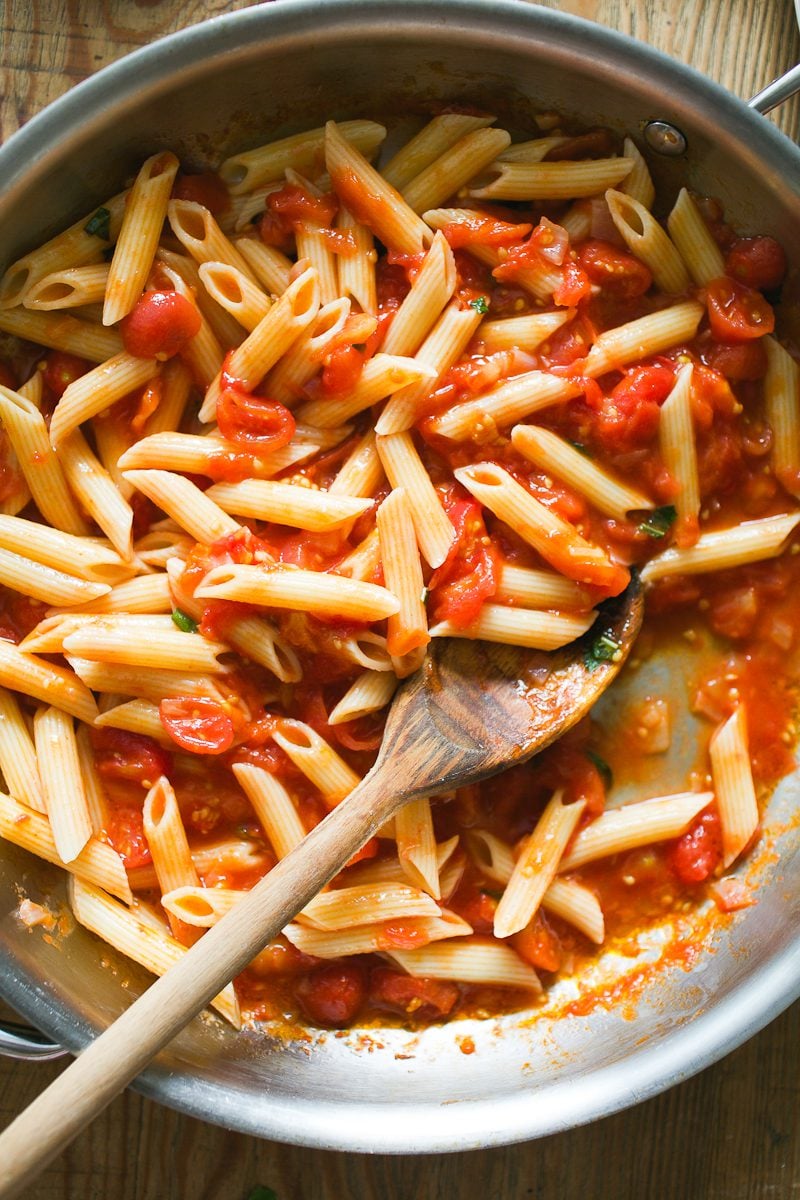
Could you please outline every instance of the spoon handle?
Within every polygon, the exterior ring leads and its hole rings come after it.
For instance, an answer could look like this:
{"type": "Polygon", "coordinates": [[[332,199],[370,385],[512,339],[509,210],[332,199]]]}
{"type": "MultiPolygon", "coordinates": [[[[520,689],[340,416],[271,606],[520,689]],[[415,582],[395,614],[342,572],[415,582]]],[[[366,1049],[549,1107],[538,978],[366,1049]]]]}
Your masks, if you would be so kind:
{"type": "Polygon", "coordinates": [[[398,807],[405,795],[397,791],[397,760],[384,772],[382,761],[364,778],[345,803],[332,810],[297,849],[281,861],[163,976],[159,978],[0,1134],[0,1197],[4,1200],[18,1194],[143,1068],[314,896],[398,807]]]}

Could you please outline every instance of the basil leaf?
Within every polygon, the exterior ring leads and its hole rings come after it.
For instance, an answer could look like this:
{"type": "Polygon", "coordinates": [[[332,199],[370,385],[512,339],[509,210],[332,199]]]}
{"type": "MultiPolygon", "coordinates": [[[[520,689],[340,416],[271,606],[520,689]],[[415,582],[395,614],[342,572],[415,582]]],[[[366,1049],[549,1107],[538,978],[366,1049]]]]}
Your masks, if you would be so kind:
{"type": "Polygon", "coordinates": [[[608,635],[602,634],[595,641],[585,654],[584,661],[587,668],[591,670],[597,667],[600,663],[614,661],[621,650],[621,644],[608,635]]]}
{"type": "Polygon", "coordinates": [[[198,624],[187,614],[178,608],[172,611],[172,620],[179,630],[186,633],[196,633],[198,629],[198,624]]]}
{"type": "Polygon", "coordinates": [[[481,315],[486,315],[489,311],[489,304],[485,296],[481,296],[469,302],[469,306],[481,315]]]}
{"type": "Polygon", "coordinates": [[[584,750],[585,755],[598,771],[603,781],[606,790],[609,791],[613,783],[613,773],[607,762],[598,754],[591,750],[584,750]]]}
{"type": "Polygon", "coordinates": [[[84,228],[87,233],[91,235],[95,235],[104,240],[110,240],[110,211],[104,207],[99,207],[86,224],[84,228]]]}
{"type": "Polygon", "coordinates": [[[247,1200],[278,1200],[277,1194],[271,1188],[263,1186],[257,1186],[248,1195],[247,1200]]]}

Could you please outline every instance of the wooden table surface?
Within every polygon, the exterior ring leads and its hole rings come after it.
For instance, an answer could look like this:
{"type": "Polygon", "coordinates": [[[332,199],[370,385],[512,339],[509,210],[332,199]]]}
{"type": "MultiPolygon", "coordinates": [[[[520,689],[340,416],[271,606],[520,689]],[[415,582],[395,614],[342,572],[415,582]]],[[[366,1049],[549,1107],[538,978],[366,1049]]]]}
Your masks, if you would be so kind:
{"type": "MultiPolygon", "coordinates": [[[[280,1200],[548,1200],[625,1200],[629,1197],[668,1200],[782,1200],[800,1196],[800,1005],[796,1005],[756,1038],[696,1078],[645,1104],[582,1129],[521,1146],[448,1156],[366,1157],[285,1147],[229,1132],[182,1116],[127,1091],[28,1191],[28,1200],[246,1200],[257,1184],[272,1188],[280,1200]]],[[[133,49],[205,17],[249,6],[243,0],[7,0],[0,7],[0,136],[7,137],[30,116],[92,72],[133,49]]],[[[550,0],[546,5],[593,19],[648,42],[714,77],[744,97],[800,58],[791,0],[550,0]]],[[[35,1065],[0,1059],[0,1125],[5,1125],[60,1071],[60,1062],[35,1065]]],[[[786,132],[797,138],[800,124],[797,102],[784,106],[774,117],[786,132]]]]}

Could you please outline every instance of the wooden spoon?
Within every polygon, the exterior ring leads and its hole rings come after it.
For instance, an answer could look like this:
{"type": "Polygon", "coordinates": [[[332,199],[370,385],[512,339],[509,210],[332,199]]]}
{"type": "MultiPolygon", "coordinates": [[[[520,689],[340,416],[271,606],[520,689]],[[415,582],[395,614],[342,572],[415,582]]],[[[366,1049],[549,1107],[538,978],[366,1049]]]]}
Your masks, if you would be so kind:
{"type": "Polygon", "coordinates": [[[592,629],[576,642],[552,654],[458,639],[436,642],[422,668],[398,691],[387,720],[384,739],[374,767],[348,797],[219,922],[78,1057],[75,1062],[0,1135],[0,1197],[10,1197],[44,1168],[247,963],[299,912],[404,802],[478,781],[533,756],[581,719],[617,675],[641,626],[643,606],[639,584],[633,581],[621,596],[602,605],[592,629]]]}

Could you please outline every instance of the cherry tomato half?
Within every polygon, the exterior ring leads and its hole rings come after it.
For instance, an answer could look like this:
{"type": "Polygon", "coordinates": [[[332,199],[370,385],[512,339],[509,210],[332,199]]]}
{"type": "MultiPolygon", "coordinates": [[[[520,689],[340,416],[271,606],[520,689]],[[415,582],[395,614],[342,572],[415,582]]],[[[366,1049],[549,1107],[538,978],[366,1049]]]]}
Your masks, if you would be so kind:
{"type": "Polygon", "coordinates": [[[348,1024],[356,1015],[366,996],[366,983],[365,972],[359,964],[346,962],[340,963],[333,962],[315,969],[301,979],[296,987],[295,994],[306,1016],[316,1024],[335,1027],[348,1024]]]}
{"type": "Polygon", "coordinates": [[[591,281],[609,294],[621,299],[630,299],[640,296],[648,290],[652,282],[652,276],[648,268],[631,254],[610,243],[597,239],[590,239],[582,244],[577,250],[579,263],[591,281]]]}
{"type": "Polygon", "coordinates": [[[773,238],[769,236],[742,237],[736,240],[726,256],[725,263],[726,274],[749,287],[761,290],[770,290],[779,287],[786,273],[787,261],[783,247],[773,238]]]}
{"type": "Polygon", "coordinates": [[[126,352],[134,356],[146,358],[158,357],[165,359],[177,354],[201,329],[200,314],[193,304],[178,292],[170,291],[151,291],[143,294],[131,312],[119,323],[126,352]]]}
{"type": "Polygon", "coordinates": [[[226,184],[215,172],[203,172],[196,174],[187,174],[179,173],[173,188],[172,197],[201,204],[213,214],[218,215],[227,211],[230,207],[230,197],[226,184]]]}
{"type": "Polygon", "coordinates": [[[688,884],[702,882],[710,876],[722,858],[720,822],[718,814],[711,810],[705,810],[696,820],[689,830],[674,843],[668,855],[669,866],[682,882],[688,884]]]}
{"type": "Polygon", "coordinates": [[[249,446],[257,445],[262,450],[276,450],[287,444],[293,436],[296,423],[290,411],[279,402],[259,397],[235,387],[224,387],[217,404],[217,420],[220,432],[225,439],[238,445],[249,446]]]}
{"type": "Polygon", "coordinates": [[[183,750],[196,754],[214,755],[223,753],[231,747],[234,737],[233,721],[220,704],[210,698],[200,697],[180,697],[163,699],[160,705],[160,716],[163,727],[175,743],[183,750]]]}
{"type": "Polygon", "coordinates": [[[148,865],[153,861],[144,831],[142,810],[131,806],[119,806],[112,809],[107,817],[105,831],[110,844],[122,858],[125,868],[129,870],[148,865]]]}
{"type": "Polygon", "coordinates": [[[761,337],[773,331],[775,322],[773,309],[766,299],[757,291],[725,276],[710,281],[706,289],[709,321],[712,334],[715,339],[724,342],[739,342],[761,337]]]}
{"type": "Polygon", "coordinates": [[[46,356],[43,377],[44,382],[56,397],[60,397],[69,385],[92,368],[92,364],[85,360],[74,355],[59,351],[52,351],[46,356]]]}

